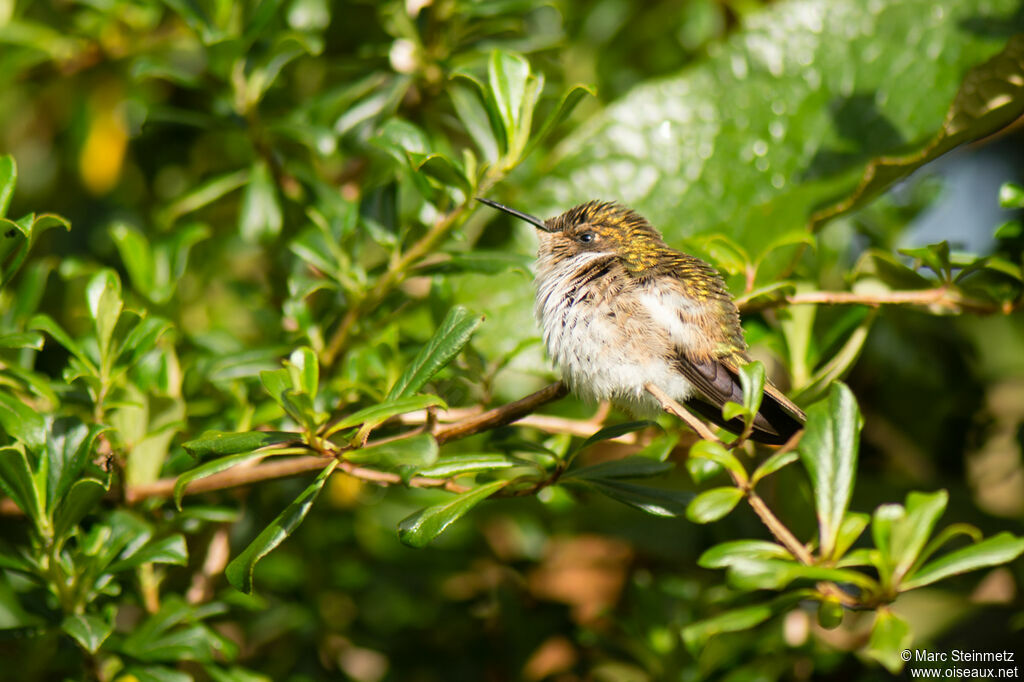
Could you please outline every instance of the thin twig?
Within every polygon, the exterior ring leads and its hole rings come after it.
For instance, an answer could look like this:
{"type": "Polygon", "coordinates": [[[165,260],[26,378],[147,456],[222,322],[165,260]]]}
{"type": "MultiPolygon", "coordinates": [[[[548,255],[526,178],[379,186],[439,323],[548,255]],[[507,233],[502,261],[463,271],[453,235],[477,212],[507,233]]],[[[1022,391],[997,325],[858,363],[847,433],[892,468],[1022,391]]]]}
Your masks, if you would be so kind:
{"type": "Polygon", "coordinates": [[[439,444],[466,437],[488,430],[509,424],[532,412],[542,405],[564,397],[569,391],[562,382],[557,382],[519,400],[467,418],[460,422],[439,428],[434,433],[435,438],[439,444]]]}
{"type": "Polygon", "coordinates": [[[767,309],[792,305],[811,304],[836,305],[864,305],[874,307],[885,305],[902,305],[935,306],[951,310],[960,310],[981,314],[1003,313],[1010,314],[1019,303],[1014,302],[992,303],[967,298],[946,286],[942,286],[929,289],[867,293],[840,291],[820,291],[796,293],[775,298],[761,297],[750,299],[743,297],[736,299],[742,313],[749,313],[767,309]]]}
{"type": "MultiPolygon", "coordinates": [[[[240,466],[191,482],[183,493],[187,495],[239,487],[262,481],[288,477],[321,470],[333,461],[333,457],[308,456],[268,460],[249,467],[240,466]]],[[[439,444],[459,439],[514,422],[545,404],[563,397],[568,391],[560,381],[519,400],[482,413],[472,415],[461,421],[435,429],[434,437],[439,444]]],[[[132,486],[125,490],[125,499],[130,505],[152,497],[170,497],[173,493],[177,478],[165,478],[152,483],[132,486]]],[[[364,481],[390,485],[403,483],[401,475],[358,466],[350,462],[341,461],[338,470],[364,481]]],[[[466,488],[447,478],[413,477],[407,484],[413,487],[434,487],[456,492],[465,492],[466,488]]],[[[421,431],[416,430],[410,433],[369,442],[367,447],[409,437],[421,431]]]]}
{"type": "Polygon", "coordinates": [[[665,411],[681,419],[697,433],[701,438],[715,442],[721,442],[715,434],[698,418],[692,414],[676,401],[661,389],[652,383],[645,384],[646,391],[657,399],[665,411]]]}
{"type": "Polygon", "coordinates": [[[805,565],[813,564],[813,557],[807,549],[774,514],[759,495],[748,488],[747,493],[747,500],[750,506],[776,539],[798,560],[805,565]]]}

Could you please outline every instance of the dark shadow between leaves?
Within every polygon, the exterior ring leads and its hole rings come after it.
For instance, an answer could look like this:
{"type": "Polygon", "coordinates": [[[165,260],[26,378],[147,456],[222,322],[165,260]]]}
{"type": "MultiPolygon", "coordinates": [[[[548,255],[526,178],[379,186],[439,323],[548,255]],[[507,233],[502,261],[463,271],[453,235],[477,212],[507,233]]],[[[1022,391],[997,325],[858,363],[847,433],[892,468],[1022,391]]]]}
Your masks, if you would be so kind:
{"type": "Polygon", "coordinates": [[[907,144],[900,132],[877,108],[875,93],[856,93],[850,96],[833,99],[829,106],[835,129],[839,137],[848,143],[841,149],[819,149],[802,176],[802,180],[811,181],[836,175],[878,156],[897,152],[907,144]]]}

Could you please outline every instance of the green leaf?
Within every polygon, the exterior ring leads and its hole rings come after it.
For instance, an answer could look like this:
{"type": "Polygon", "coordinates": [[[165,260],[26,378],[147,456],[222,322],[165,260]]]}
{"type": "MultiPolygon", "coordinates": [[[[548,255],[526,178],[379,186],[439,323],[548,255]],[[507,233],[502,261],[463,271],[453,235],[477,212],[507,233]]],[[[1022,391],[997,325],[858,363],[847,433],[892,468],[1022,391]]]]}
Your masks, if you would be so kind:
{"type": "Polygon", "coordinates": [[[785,560],[749,556],[734,558],[729,567],[728,577],[730,584],[739,589],[750,591],[761,589],[778,590],[783,589],[795,580],[828,581],[843,584],[848,583],[870,591],[877,590],[878,585],[872,578],[858,571],[820,566],[808,566],[792,560],[785,560]]]}
{"type": "Polygon", "coordinates": [[[176,481],[173,492],[173,496],[176,507],[180,510],[182,509],[181,502],[189,485],[193,482],[247,462],[265,457],[271,453],[264,451],[249,451],[238,454],[233,454],[206,462],[195,468],[181,474],[176,481]]]}
{"type": "Polygon", "coordinates": [[[977,543],[983,539],[983,534],[977,527],[964,523],[956,523],[946,527],[936,535],[920,553],[914,565],[907,574],[916,572],[934,553],[956,537],[963,536],[970,538],[972,542],[977,543]]]}
{"type": "Polygon", "coordinates": [[[833,555],[836,558],[843,557],[847,551],[861,535],[868,524],[870,520],[870,516],[866,514],[853,512],[847,512],[837,534],[835,548],[833,555]]]}
{"type": "Polygon", "coordinates": [[[17,167],[14,157],[9,154],[0,156],[0,217],[5,217],[15,190],[17,178],[17,167]]]}
{"type": "Polygon", "coordinates": [[[45,442],[46,434],[46,422],[43,415],[36,409],[25,403],[19,398],[6,392],[0,392],[0,429],[12,438],[22,442],[33,450],[41,448],[45,442]]]}
{"type": "MultiPolygon", "coordinates": [[[[1006,182],[1001,185],[999,191],[999,204],[1002,208],[1011,209],[1017,209],[1024,208],[1024,187],[1019,184],[1011,182],[1006,182]]],[[[3,212],[2,193],[0,193],[0,216],[3,212]]],[[[0,179],[2,179],[2,169],[0,169],[0,179]]]]}
{"type": "Polygon", "coordinates": [[[508,480],[497,480],[480,486],[458,496],[447,502],[420,510],[402,520],[398,527],[399,538],[404,544],[417,548],[424,547],[475,506],[510,483],[508,480]]]}
{"type": "Polygon", "coordinates": [[[700,440],[691,447],[689,454],[689,459],[705,459],[716,463],[733,473],[736,478],[743,482],[747,481],[747,474],[744,467],[732,452],[726,449],[719,443],[708,440],[700,440]]]}
{"type": "Polygon", "coordinates": [[[898,582],[916,562],[920,553],[928,540],[939,518],[945,510],[948,500],[948,495],[944,489],[931,494],[912,492],[908,494],[905,506],[905,513],[892,527],[890,555],[893,562],[894,584],[898,582]]]}
{"type": "MultiPolygon", "coordinates": [[[[738,29],[706,58],[633,88],[563,142],[561,159],[524,191],[534,197],[536,207],[555,213],[586,197],[605,197],[613,187],[616,198],[646,216],[672,243],[725,230],[756,259],[780,232],[825,220],[837,212],[820,210],[855,191],[871,161],[927,147],[921,163],[964,141],[980,137],[1014,120],[1024,107],[1019,52],[1010,51],[965,84],[965,71],[1003,50],[1008,32],[976,30],[978,17],[1013,17],[1019,8],[1018,0],[993,0],[980,16],[977,4],[960,0],[918,0],[874,4],[856,0],[806,0],[768,4],[744,17],[738,29]],[[941,131],[945,142],[930,146],[928,140],[941,131]],[[943,58],[921,60],[922,48],[943,58]],[[921,41],[893,40],[906,35],[922,35],[921,41]],[[904,70],[879,65],[913,64],[904,70]]],[[[905,167],[893,178],[874,173],[880,191],[913,168],[905,167]]],[[[769,280],[786,264],[765,264],[758,275],[769,280]]],[[[867,201],[866,196],[841,207],[847,211],[867,201]]]]}
{"type": "Polygon", "coordinates": [[[250,172],[247,168],[217,176],[208,180],[176,200],[161,213],[161,222],[168,226],[172,225],[182,216],[204,207],[248,183],[250,179],[250,172]]]}
{"type": "Polygon", "coordinates": [[[33,472],[24,449],[20,447],[0,446],[0,487],[6,495],[12,499],[19,509],[35,522],[37,528],[42,528],[46,524],[44,505],[38,490],[33,472]]]}
{"type": "MultiPolygon", "coordinates": [[[[939,157],[958,145],[978,139],[1011,123],[1024,113],[1024,46],[1024,33],[1012,36],[1001,52],[971,69],[965,76],[938,130],[919,151],[893,156],[886,155],[872,160],[865,169],[857,187],[850,197],[828,208],[818,211],[812,218],[812,224],[818,224],[862,205],[927,162],[939,157]]],[[[909,83],[908,96],[913,93],[925,100],[927,93],[909,83]]],[[[1002,41],[990,41],[984,52],[990,54],[989,47],[1003,47],[1002,41]]],[[[951,4],[943,10],[952,14],[961,7],[951,4]]],[[[946,28],[955,21],[954,16],[945,15],[946,28]]],[[[950,64],[941,64],[945,70],[955,73],[950,64]]],[[[1008,4],[1004,9],[1008,14],[1016,9],[1008,4]]],[[[954,38],[972,37],[970,31],[954,38]]],[[[993,7],[990,12],[1001,11],[993,7]]],[[[969,20],[965,16],[960,22],[969,20]]]]}
{"type": "Polygon", "coordinates": [[[218,456],[240,453],[248,453],[267,446],[297,440],[300,436],[297,432],[263,431],[232,433],[213,431],[208,431],[196,439],[183,443],[182,447],[195,458],[200,459],[213,455],[218,456]]]}
{"type": "Polygon", "coordinates": [[[243,194],[239,218],[239,232],[245,241],[256,242],[272,239],[280,233],[283,223],[282,211],[278,201],[276,187],[268,165],[263,160],[253,164],[249,177],[249,182],[243,194]]]}
{"type": "Polygon", "coordinates": [[[860,415],[853,393],[844,385],[837,382],[832,387],[827,399],[813,405],[808,409],[806,430],[798,446],[801,459],[810,476],[813,488],[818,521],[821,552],[823,556],[832,557],[838,532],[847,509],[855,480],[860,426],[860,415]]]}
{"type": "Polygon", "coordinates": [[[56,505],[54,516],[54,536],[59,540],[68,536],[75,527],[88,513],[94,509],[109,489],[109,483],[92,478],[83,478],[74,482],[70,487],[66,495],[62,497],[56,505]]]}
{"type": "Polygon", "coordinates": [[[99,374],[92,360],[78,343],[51,318],[44,314],[36,314],[29,322],[29,327],[46,333],[72,354],[78,361],[94,375],[99,374]]]}
{"type": "Polygon", "coordinates": [[[768,604],[761,604],[730,610],[716,616],[684,627],[683,632],[683,638],[692,654],[696,656],[710,638],[718,634],[743,631],[754,627],[766,621],[774,614],[774,610],[768,604]]]}
{"type": "Polygon", "coordinates": [[[39,216],[29,214],[16,221],[0,218],[0,286],[6,286],[24,262],[30,250],[42,234],[55,227],[62,227],[70,231],[70,225],[67,220],[58,216],[47,214],[39,216]]]}
{"type": "Polygon", "coordinates": [[[461,306],[455,306],[449,312],[430,340],[425,344],[388,393],[386,400],[391,401],[409,396],[420,390],[439,370],[445,366],[461,351],[484,318],[473,314],[461,306]]]}
{"type": "Polygon", "coordinates": [[[945,281],[949,281],[952,268],[950,260],[950,247],[947,240],[922,247],[906,248],[899,249],[898,252],[914,259],[930,269],[939,277],[945,281]]]}
{"type": "Polygon", "coordinates": [[[510,468],[518,464],[514,461],[509,459],[505,454],[458,454],[439,458],[434,464],[420,468],[417,472],[418,475],[433,478],[446,478],[471,473],[510,468]]]}
{"type": "Polygon", "coordinates": [[[900,587],[901,591],[911,590],[928,585],[951,576],[983,568],[1004,564],[1014,560],[1024,552],[1024,538],[1018,538],[1007,532],[1004,532],[973,545],[954,551],[926,564],[901,583],[900,587]]]}
{"type": "Polygon", "coordinates": [[[635,421],[604,427],[585,440],[575,452],[580,452],[597,443],[618,438],[629,433],[632,433],[650,427],[661,428],[655,422],[647,421],[635,421]]]}
{"type": "Polygon", "coordinates": [[[860,355],[876,316],[873,311],[863,319],[859,325],[855,328],[841,348],[824,364],[816,370],[806,383],[793,393],[793,398],[805,403],[816,399],[825,392],[832,383],[843,378],[860,355]]]}
{"type": "Polygon", "coordinates": [[[689,520],[695,523],[704,524],[718,520],[730,513],[744,496],[743,490],[735,487],[718,487],[703,492],[691,501],[686,510],[686,515],[689,520]]]}
{"type": "Polygon", "coordinates": [[[144,235],[138,230],[124,223],[116,223],[110,227],[109,233],[118,251],[133,286],[149,298],[155,287],[156,268],[150,244],[144,235]]]}
{"type": "Polygon", "coordinates": [[[901,657],[901,653],[909,647],[912,641],[910,629],[907,623],[895,615],[886,606],[878,609],[866,651],[867,655],[879,662],[893,675],[898,674],[904,666],[904,661],[901,657]]]}
{"type": "Polygon", "coordinates": [[[765,367],[760,361],[754,361],[739,368],[739,377],[743,390],[743,405],[747,412],[751,421],[758,412],[762,402],[765,380],[765,367]]]}
{"type": "Polygon", "coordinates": [[[110,350],[110,344],[114,329],[121,315],[123,304],[120,279],[114,271],[107,269],[103,269],[96,273],[89,281],[86,287],[86,297],[90,314],[93,319],[99,345],[101,358],[108,358],[110,350]]]}
{"type": "Polygon", "coordinates": [[[727,568],[739,561],[747,558],[793,560],[792,555],[782,546],[773,542],[754,540],[739,540],[722,543],[714,546],[705,551],[698,559],[698,565],[707,569],[727,568]]]}
{"type": "Polygon", "coordinates": [[[726,469],[720,464],[710,459],[688,457],[685,462],[688,473],[695,484],[700,485],[723,473],[726,469]]]}
{"type": "Polygon", "coordinates": [[[88,425],[75,421],[62,420],[56,420],[47,433],[46,448],[48,463],[48,480],[46,501],[47,509],[52,510],[59,501],[63,499],[74,482],[78,480],[84,468],[94,457],[94,449],[97,437],[109,429],[103,425],[88,425]]]}
{"type": "Polygon", "coordinates": [[[769,603],[747,606],[726,611],[713,617],[693,623],[683,628],[682,635],[687,648],[694,657],[698,656],[710,639],[716,635],[750,629],[764,622],[774,615],[790,610],[795,604],[811,595],[808,591],[801,590],[781,595],[769,603]]]}
{"type": "Polygon", "coordinates": [[[495,49],[491,52],[488,70],[490,90],[503,125],[505,138],[510,149],[517,134],[524,116],[523,105],[527,95],[528,80],[530,76],[530,65],[526,59],[516,54],[495,49]]]}
{"type": "Polygon", "coordinates": [[[285,364],[295,372],[292,378],[293,384],[297,386],[301,392],[307,395],[312,399],[316,398],[319,386],[319,366],[316,353],[308,347],[304,346],[294,350],[285,364]]]}
{"type": "Polygon", "coordinates": [[[591,480],[570,479],[567,483],[574,482],[601,493],[619,502],[656,516],[672,518],[685,516],[686,506],[693,498],[693,494],[685,491],[670,490],[638,485],[615,479],[604,478],[591,480]]]}
{"type": "Polygon", "coordinates": [[[628,478],[647,478],[661,475],[675,468],[672,462],[663,462],[643,456],[635,455],[620,459],[603,462],[570,470],[563,475],[563,480],[575,478],[585,480],[615,479],[628,478]]]}
{"type": "Polygon", "coordinates": [[[408,438],[400,439],[361,449],[344,452],[344,458],[348,461],[390,471],[397,471],[407,478],[422,467],[426,467],[436,464],[438,457],[438,444],[431,434],[421,434],[408,438]]]}
{"type": "Polygon", "coordinates": [[[61,629],[67,634],[73,638],[87,651],[91,654],[95,654],[113,631],[114,623],[97,615],[83,614],[76,614],[65,617],[61,624],[61,629]]]}
{"type": "Polygon", "coordinates": [[[439,397],[431,395],[414,395],[395,399],[389,399],[385,402],[360,410],[345,417],[331,425],[326,432],[327,437],[344,429],[359,425],[373,428],[395,416],[439,405],[444,406],[444,402],[439,397]]]}
{"type": "Polygon", "coordinates": [[[486,160],[492,163],[496,162],[499,156],[499,146],[493,130],[490,117],[480,98],[481,91],[478,84],[474,89],[457,83],[453,83],[447,89],[458,116],[469,134],[486,160]]]}
{"type": "Polygon", "coordinates": [[[333,460],[326,466],[312,483],[253,540],[242,553],[229,563],[225,571],[225,575],[232,586],[244,593],[251,594],[253,590],[253,572],[258,561],[279,545],[296,530],[308,513],[328,478],[337,466],[338,460],[333,460]]]}
{"type": "Polygon", "coordinates": [[[138,363],[142,357],[155,348],[158,341],[166,333],[174,328],[173,324],[165,318],[150,316],[142,319],[125,335],[117,360],[124,361],[131,365],[138,363]]]}
{"type": "Polygon", "coordinates": [[[793,451],[778,451],[763,461],[755,470],[752,475],[751,480],[752,485],[756,485],[760,481],[766,477],[778,471],[799,459],[798,453],[793,451]]]}
{"type": "Polygon", "coordinates": [[[180,534],[173,534],[160,540],[148,543],[143,548],[126,558],[111,565],[108,570],[115,572],[136,568],[147,563],[153,563],[185,566],[188,562],[188,552],[184,536],[180,534]]]}
{"type": "Polygon", "coordinates": [[[12,349],[27,348],[35,350],[42,350],[44,343],[44,338],[41,334],[34,332],[25,332],[23,333],[13,333],[0,335],[0,348],[7,348],[12,349]]]}
{"type": "Polygon", "coordinates": [[[532,136],[523,153],[524,158],[528,154],[566,119],[584,96],[588,95],[596,97],[596,89],[592,86],[580,84],[575,84],[562,97],[558,105],[550,113],[543,123],[532,136]]]}

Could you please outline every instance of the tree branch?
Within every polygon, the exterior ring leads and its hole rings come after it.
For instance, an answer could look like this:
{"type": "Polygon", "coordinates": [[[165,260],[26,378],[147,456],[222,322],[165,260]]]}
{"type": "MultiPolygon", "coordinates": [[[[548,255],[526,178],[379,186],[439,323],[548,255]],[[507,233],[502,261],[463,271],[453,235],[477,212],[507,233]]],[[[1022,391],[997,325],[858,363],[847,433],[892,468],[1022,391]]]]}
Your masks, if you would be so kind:
{"type": "MultiPolygon", "coordinates": [[[[266,461],[250,466],[238,466],[192,482],[186,488],[184,494],[190,495],[239,487],[262,481],[288,477],[321,470],[335,459],[330,456],[306,456],[266,461]]],[[[473,414],[457,422],[434,428],[434,438],[441,444],[464,438],[517,421],[547,403],[559,399],[567,394],[567,388],[560,382],[556,382],[517,401],[477,414],[473,414]]],[[[152,497],[171,497],[177,478],[166,478],[147,484],[132,486],[125,490],[125,499],[130,505],[152,497]]],[[[338,466],[338,470],[361,480],[387,485],[402,484],[403,480],[400,475],[364,467],[342,460],[338,466]]],[[[416,476],[408,482],[408,486],[441,488],[458,493],[468,490],[450,479],[416,476]]],[[[410,433],[369,442],[367,447],[414,435],[410,433]]],[[[0,509],[1,513],[18,513],[12,502],[9,510],[6,503],[0,509]]],[[[341,455],[340,448],[332,454],[341,455]]]]}
{"type": "Polygon", "coordinates": [[[884,305],[904,305],[933,306],[956,311],[965,311],[979,314],[1010,313],[1018,306],[1017,302],[993,303],[967,298],[946,286],[941,286],[928,289],[866,293],[839,291],[822,291],[797,293],[775,298],[760,297],[752,300],[744,297],[736,299],[742,313],[747,313],[791,305],[812,304],[837,305],[865,305],[873,307],[884,305]]]}

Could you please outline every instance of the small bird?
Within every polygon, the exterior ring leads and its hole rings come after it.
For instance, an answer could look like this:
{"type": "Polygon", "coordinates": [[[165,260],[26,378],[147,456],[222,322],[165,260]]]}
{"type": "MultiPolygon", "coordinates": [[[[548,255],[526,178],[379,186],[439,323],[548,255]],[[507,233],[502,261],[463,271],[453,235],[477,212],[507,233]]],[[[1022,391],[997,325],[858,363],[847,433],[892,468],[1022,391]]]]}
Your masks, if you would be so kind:
{"type": "MultiPolygon", "coordinates": [[[[719,272],[703,260],[670,248],[649,221],[630,209],[613,202],[591,201],[574,207],[546,221],[481,197],[478,201],[522,219],[541,231],[537,263],[535,312],[542,327],[545,346],[573,392],[588,400],[608,400],[638,416],[654,416],[663,408],[684,419],[704,437],[711,432],[678,403],[733,433],[743,432],[743,419],[724,420],[721,409],[728,400],[742,404],[743,393],[737,369],[750,361],[738,311],[719,272]]],[[[802,411],[767,381],[762,402],[749,438],[766,444],[782,444],[802,428],[807,418],[802,411]]]]}

